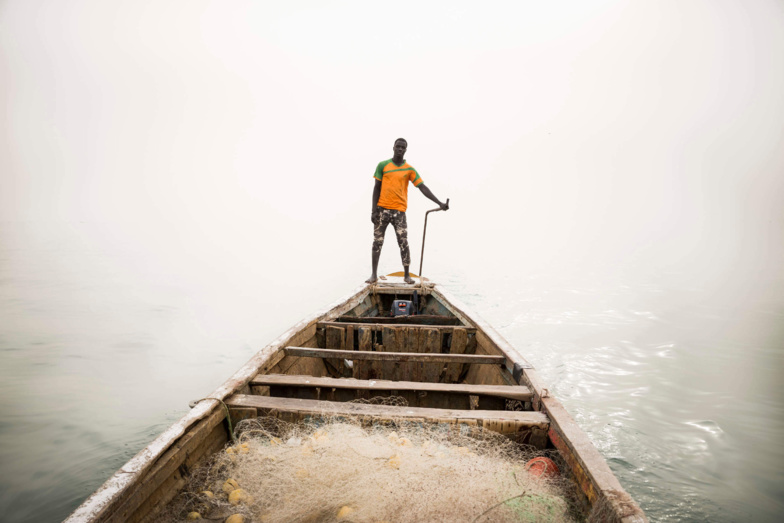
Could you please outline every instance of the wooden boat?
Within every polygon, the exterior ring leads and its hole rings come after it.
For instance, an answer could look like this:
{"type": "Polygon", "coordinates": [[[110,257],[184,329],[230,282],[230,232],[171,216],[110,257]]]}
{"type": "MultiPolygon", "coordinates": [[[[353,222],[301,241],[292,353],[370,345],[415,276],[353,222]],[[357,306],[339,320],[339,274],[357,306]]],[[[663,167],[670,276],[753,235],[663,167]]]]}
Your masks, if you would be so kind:
{"type": "Polygon", "coordinates": [[[249,362],[209,396],[210,400],[197,402],[187,414],[131,459],[70,515],[66,522],[134,522],[152,520],[182,489],[192,471],[229,442],[229,422],[267,414],[296,419],[327,413],[344,416],[358,415],[382,419],[422,418],[443,423],[478,425],[507,435],[514,440],[541,448],[556,448],[581,494],[587,520],[635,523],[648,521],[642,511],[622,487],[601,455],[557,399],[550,395],[533,368],[503,337],[438,285],[426,280],[407,286],[396,273],[373,285],[363,284],[344,299],[298,323],[260,351],[249,362]],[[347,403],[354,398],[394,394],[407,398],[409,407],[347,403]],[[390,316],[393,300],[411,300],[416,290],[418,315],[390,316]]]}

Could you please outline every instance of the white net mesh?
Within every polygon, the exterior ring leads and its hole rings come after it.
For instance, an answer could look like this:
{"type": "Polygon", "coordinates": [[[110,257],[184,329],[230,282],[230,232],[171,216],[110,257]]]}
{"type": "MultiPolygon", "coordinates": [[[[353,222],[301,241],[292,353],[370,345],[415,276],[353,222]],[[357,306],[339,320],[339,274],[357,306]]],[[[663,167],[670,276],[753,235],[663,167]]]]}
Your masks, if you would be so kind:
{"type": "MultiPolygon", "coordinates": [[[[358,522],[449,521],[517,521],[538,522],[573,521],[577,519],[571,482],[557,476],[536,476],[525,468],[526,460],[547,453],[520,446],[502,435],[465,425],[442,425],[391,420],[383,422],[341,418],[320,418],[294,424],[270,417],[242,421],[237,428],[238,442],[229,445],[193,474],[187,486],[160,517],[160,521],[185,520],[188,516],[220,521],[234,514],[241,514],[246,522],[308,522],[347,521],[358,522]]],[[[405,405],[403,398],[382,398],[383,403],[405,405]]]]}

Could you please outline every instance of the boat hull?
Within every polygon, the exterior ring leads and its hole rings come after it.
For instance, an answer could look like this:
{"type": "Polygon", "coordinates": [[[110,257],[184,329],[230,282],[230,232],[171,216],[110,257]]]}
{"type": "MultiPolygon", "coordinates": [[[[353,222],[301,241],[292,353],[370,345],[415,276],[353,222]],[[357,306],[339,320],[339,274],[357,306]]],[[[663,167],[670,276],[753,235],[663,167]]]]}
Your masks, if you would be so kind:
{"type": "MultiPolygon", "coordinates": [[[[65,520],[70,522],[146,521],[158,514],[183,489],[192,471],[229,441],[229,421],[236,422],[265,412],[263,407],[249,403],[254,395],[261,402],[270,387],[253,381],[256,376],[273,374],[324,375],[325,362],[332,361],[342,365],[341,360],[290,352],[292,347],[317,351],[328,329],[340,328],[330,323],[350,313],[358,317],[381,304],[379,296],[410,294],[413,288],[402,283],[399,278],[389,278],[381,285],[362,285],[344,298],[300,321],[258,352],[230,378],[208,396],[197,402],[191,410],[123,466],[65,520]]],[[[633,523],[648,521],[643,512],[624,490],[599,452],[557,399],[551,396],[531,365],[498,332],[439,285],[420,283],[416,288],[421,295],[428,296],[431,312],[456,318],[462,326],[457,328],[471,333],[473,356],[503,356],[500,360],[489,359],[487,364],[457,363],[440,363],[448,371],[452,366],[465,382],[479,387],[506,386],[511,393],[523,394],[514,388],[527,387],[524,398],[531,411],[526,419],[514,425],[514,415],[499,412],[496,420],[480,421],[493,430],[507,427],[525,443],[541,447],[555,447],[561,455],[582,496],[588,518],[633,523]]],[[[447,391],[442,394],[446,405],[454,405],[460,391],[447,391]]],[[[428,328],[449,329],[454,327],[421,325],[428,328]]],[[[427,381],[424,370],[416,381],[427,381]]]]}

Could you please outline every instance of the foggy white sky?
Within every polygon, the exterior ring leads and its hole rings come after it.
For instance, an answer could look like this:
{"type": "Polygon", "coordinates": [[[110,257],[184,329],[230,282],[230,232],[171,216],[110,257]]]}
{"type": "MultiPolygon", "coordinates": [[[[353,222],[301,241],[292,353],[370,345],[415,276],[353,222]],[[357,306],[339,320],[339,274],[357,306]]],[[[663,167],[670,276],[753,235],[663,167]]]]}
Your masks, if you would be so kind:
{"type": "MultiPolygon", "coordinates": [[[[782,259],[784,168],[784,4],[772,0],[532,2],[395,2],[343,2],[7,0],[0,2],[0,93],[3,109],[0,131],[0,219],[8,232],[14,223],[81,224],[94,236],[147,253],[159,249],[222,253],[208,263],[250,258],[240,272],[258,264],[340,268],[349,259],[369,272],[371,176],[377,162],[390,157],[393,140],[402,135],[410,141],[407,157],[439,199],[451,198],[453,210],[433,218],[434,262],[475,257],[547,260],[603,254],[607,259],[656,256],[664,266],[697,256],[728,274],[745,259],[750,267],[778,267],[782,259]],[[455,248],[466,238],[472,247],[455,248]]],[[[422,215],[434,205],[411,188],[409,211],[413,252],[419,252],[422,215]]],[[[381,263],[396,271],[400,261],[390,232],[381,263]]]]}

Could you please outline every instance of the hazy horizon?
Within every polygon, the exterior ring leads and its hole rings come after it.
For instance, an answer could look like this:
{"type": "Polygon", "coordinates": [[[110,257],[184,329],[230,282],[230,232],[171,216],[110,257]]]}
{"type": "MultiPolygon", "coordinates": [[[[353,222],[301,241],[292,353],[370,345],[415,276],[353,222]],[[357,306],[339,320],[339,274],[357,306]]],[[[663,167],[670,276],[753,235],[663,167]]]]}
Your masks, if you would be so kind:
{"type": "MultiPolygon", "coordinates": [[[[255,237],[275,246],[333,229],[341,230],[340,251],[368,257],[371,176],[377,162],[390,157],[393,139],[404,135],[410,143],[408,158],[438,198],[451,198],[452,211],[442,219],[451,242],[469,236],[477,249],[544,262],[568,257],[661,258],[663,264],[712,260],[726,272],[779,264],[784,257],[784,175],[784,6],[777,2],[574,2],[561,4],[491,3],[478,10],[468,3],[402,4],[391,10],[353,2],[280,6],[254,2],[105,2],[82,0],[60,5],[40,0],[0,4],[0,92],[6,108],[0,143],[4,189],[0,194],[0,220],[92,224],[94,234],[144,242],[150,233],[165,231],[185,243],[232,243],[255,237]],[[380,30],[386,21],[397,22],[394,39],[380,30]]],[[[412,231],[420,230],[423,212],[434,205],[412,188],[409,215],[412,231]]],[[[381,263],[397,264],[397,254],[386,248],[381,263]]]]}
{"type": "MultiPolygon", "coordinates": [[[[62,517],[138,449],[294,321],[348,293],[370,275],[372,174],[399,136],[408,139],[407,159],[439,199],[450,198],[451,210],[429,217],[423,274],[452,287],[535,362],[632,495],[657,518],[730,518],[751,513],[772,519],[781,508],[782,454],[775,445],[782,433],[781,374],[784,257],[784,3],[776,0],[528,2],[400,2],[390,6],[356,1],[277,3],[252,1],[0,0],[0,343],[3,425],[0,429],[3,470],[13,483],[1,484],[0,510],[39,522],[41,513],[62,517]]],[[[410,186],[408,218],[413,271],[418,273],[424,213],[435,205],[410,186]]],[[[379,264],[381,274],[400,270],[399,251],[389,230],[379,264]]]]}

